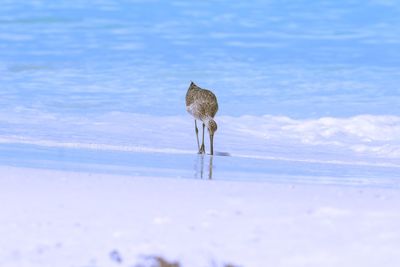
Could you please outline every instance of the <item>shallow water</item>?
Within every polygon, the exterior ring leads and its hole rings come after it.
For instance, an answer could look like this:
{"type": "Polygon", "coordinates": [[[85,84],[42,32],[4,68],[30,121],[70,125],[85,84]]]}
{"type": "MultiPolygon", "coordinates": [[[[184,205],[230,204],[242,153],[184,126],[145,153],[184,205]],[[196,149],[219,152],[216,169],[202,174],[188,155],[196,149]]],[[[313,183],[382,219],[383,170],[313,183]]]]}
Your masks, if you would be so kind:
{"type": "Polygon", "coordinates": [[[221,156],[197,155],[193,153],[177,154],[149,152],[117,151],[111,151],[80,149],[53,148],[30,145],[13,145],[0,145],[1,150],[0,159],[2,164],[30,168],[51,169],[77,172],[104,173],[146,177],[161,177],[179,179],[190,179],[248,181],[267,181],[271,183],[308,184],[322,184],[371,187],[383,187],[400,188],[400,166],[374,166],[358,164],[346,164],[323,162],[306,162],[277,159],[258,159],[239,156],[221,156]]]}
{"type": "MultiPolygon", "coordinates": [[[[236,170],[237,159],[223,159],[214,172],[216,177],[222,177],[221,173],[258,171],[261,176],[286,174],[285,169],[292,169],[292,176],[325,176],[318,163],[340,162],[345,169],[354,164],[374,167],[373,176],[399,177],[394,169],[400,165],[400,57],[400,4],[395,1],[376,0],[366,1],[251,1],[234,3],[227,1],[190,2],[179,1],[48,1],[5,1],[0,10],[0,133],[2,163],[18,165],[29,159],[31,146],[40,146],[53,152],[45,156],[56,165],[63,160],[55,151],[74,149],[99,148],[111,164],[118,166],[119,158],[113,158],[114,150],[124,150],[170,152],[175,156],[190,151],[196,160],[192,121],[185,111],[184,98],[190,79],[213,91],[218,95],[220,109],[217,116],[219,128],[216,138],[216,150],[249,157],[239,159],[244,165],[253,160],[252,167],[236,170]],[[281,159],[288,164],[276,170],[261,167],[271,159],[281,159]],[[11,157],[9,146],[15,146],[20,156],[11,157]],[[382,165],[390,171],[381,170],[382,165]],[[296,167],[302,161],[304,166],[296,167]]],[[[140,164],[156,162],[158,154],[150,153],[132,158],[143,157],[140,164]]],[[[357,177],[369,177],[369,172],[355,168],[359,172],[343,171],[357,177]]],[[[325,165],[329,176],[340,177],[342,172],[325,165]]],[[[192,173],[192,160],[183,169],[192,173]]]]}

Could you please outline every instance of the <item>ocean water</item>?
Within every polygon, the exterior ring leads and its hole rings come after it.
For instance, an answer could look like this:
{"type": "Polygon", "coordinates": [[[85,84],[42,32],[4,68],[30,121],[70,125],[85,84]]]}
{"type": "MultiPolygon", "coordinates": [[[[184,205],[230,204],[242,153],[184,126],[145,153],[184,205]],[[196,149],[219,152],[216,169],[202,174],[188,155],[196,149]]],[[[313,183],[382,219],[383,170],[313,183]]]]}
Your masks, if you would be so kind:
{"type": "Polygon", "coordinates": [[[0,157],[2,164],[33,167],[120,171],[145,175],[154,175],[169,168],[175,177],[204,177],[223,179],[265,177],[312,177],[313,182],[329,176],[329,181],[343,182],[356,178],[373,184],[378,181],[398,187],[400,175],[400,2],[387,0],[355,1],[204,1],[200,2],[148,0],[116,1],[95,0],[91,1],[3,0],[0,13],[0,157]],[[192,119],[185,112],[184,97],[191,79],[203,87],[212,89],[218,97],[220,109],[216,119],[219,125],[215,141],[216,150],[233,157],[197,157],[192,119]],[[178,163],[169,162],[171,156],[186,158],[178,163]],[[89,162],[79,160],[75,153],[85,155],[89,162]]]}

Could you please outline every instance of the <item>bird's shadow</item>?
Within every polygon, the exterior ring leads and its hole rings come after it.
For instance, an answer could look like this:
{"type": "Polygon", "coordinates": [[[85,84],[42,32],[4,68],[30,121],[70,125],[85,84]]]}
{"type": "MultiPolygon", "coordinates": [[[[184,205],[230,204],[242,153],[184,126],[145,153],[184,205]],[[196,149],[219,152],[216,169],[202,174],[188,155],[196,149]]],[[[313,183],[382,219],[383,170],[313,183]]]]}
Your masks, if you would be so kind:
{"type": "Polygon", "coordinates": [[[227,152],[215,152],[215,155],[218,156],[231,156],[231,154],[227,152]]]}

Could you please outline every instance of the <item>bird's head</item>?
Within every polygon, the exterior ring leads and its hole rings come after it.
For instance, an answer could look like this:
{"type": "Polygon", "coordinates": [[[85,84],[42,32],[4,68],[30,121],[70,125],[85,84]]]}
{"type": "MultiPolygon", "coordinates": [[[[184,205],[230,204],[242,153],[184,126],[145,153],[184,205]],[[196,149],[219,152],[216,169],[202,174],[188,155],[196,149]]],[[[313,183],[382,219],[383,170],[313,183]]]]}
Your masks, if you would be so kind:
{"type": "Polygon", "coordinates": [[[208,130],[210,138],[210,154],[213,155],[214,153],[213,142],[214,138],[214,134],[217,130],[217,124],[213,118],[209,117],[204,120],[204,121],[204,122],[208,130]]]}
{"type": "Polygon", "coordinates": [[[208,130],[210,135],[214,135],[214,134],[217,130],[217,124],[213,118],[208,118],[205,120],[205,124],[208,130]]]}

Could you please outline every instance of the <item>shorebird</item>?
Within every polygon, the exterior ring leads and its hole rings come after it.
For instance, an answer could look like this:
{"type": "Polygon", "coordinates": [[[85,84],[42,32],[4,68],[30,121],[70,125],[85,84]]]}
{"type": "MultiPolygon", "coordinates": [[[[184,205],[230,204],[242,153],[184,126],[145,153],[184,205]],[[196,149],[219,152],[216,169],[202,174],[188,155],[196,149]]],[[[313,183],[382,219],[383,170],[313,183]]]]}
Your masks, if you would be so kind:
{"type": "Polygon", "coordinates": [[[213,155],[213,140],[214,134],[217,130],[217,124],[214,119],[214,117],[218,110],[218,104],[216,96],[209,90],[203,89],[198,86],[193,82],[191,82],[186,95],[186,110],[194,117],[195,121],[195,130],[198,144],[199,154],[205,154],[204,137],[204,128],[207,127],[209,133],[210,141],[210,154],[213,155]],[[203,128],[202,139],[202,143],[200,147],[199,141],[197,124],[197,120],[202,121],[203,128]]]}

